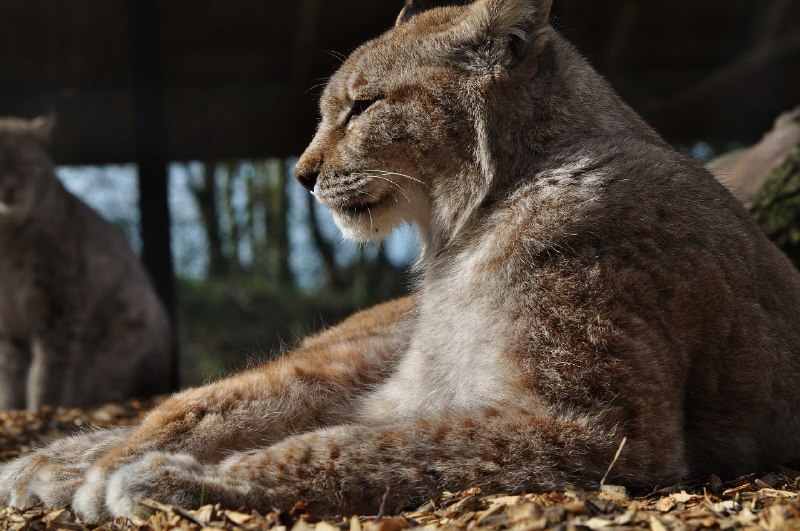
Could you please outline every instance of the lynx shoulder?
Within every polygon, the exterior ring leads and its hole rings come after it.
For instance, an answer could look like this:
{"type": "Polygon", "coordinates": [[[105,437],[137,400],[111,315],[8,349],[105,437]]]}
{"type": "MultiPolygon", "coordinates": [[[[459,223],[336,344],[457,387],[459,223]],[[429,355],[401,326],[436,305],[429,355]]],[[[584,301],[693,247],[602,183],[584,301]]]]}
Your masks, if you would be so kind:
{"type": "Polygon", "coordinates": [[[0,470],[0,495],[15,505],[68,503],[89,520],[140,513],[146,497],[186,506],[212,502],[265,509],[306,499],[319,511],[342,514],[357,510],[375,511],[388,490],[392,509],[418,503],[439,492],[477,486],[490,491],[512,492],[598,486],[623,439],[627,440],[609,480],[628,485],[668,484],[713,473],[730,476],[800,459],[800,275],[759,230],[740,204],[699,164],[675,151],[639,118],[549,23],[549,0],[455,0],[440,8],[410,1],[391,30],[356,50],[332,77],[321,99],[321,120],[315,137],[297,164],[296,178],[331,210],[343,233],[361,241],[378,240],[402,222],[417,225],[424,246],[415,296],[373,308],[308,341],[283,358],[203,388],[186,391],[165,402],[131,433],[110,432],[106,442],[83,438],[68,444],[76,454],[88,445],[97,449],[91,465],[55,458],[58,446],[44,449],[0,470]]]}
{"type": "Polygon", "coordinates": [[[141,266],[121,233],[63,188],[43,147],[48,123],[42,119],[30,122],[19,119],[0,119],[0,409],[33,408],[43,404],[83,406],[128,396],[167,392],[169,388],[170,327],[166,316],[141,266]]]}

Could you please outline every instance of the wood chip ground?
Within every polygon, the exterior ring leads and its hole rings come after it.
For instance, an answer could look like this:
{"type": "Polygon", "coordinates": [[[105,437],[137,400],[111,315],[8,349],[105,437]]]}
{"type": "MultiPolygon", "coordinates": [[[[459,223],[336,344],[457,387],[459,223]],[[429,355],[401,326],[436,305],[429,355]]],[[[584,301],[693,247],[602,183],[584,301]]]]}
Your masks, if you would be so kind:
{"type": "MultiPolygon", "coordinates": [[[[656,531],[673,531],[691,529],[800,530],[800,472],[780,467],[769,474],[747,476],[725,483],[713,476],[705,482],[667,487],[650,493],[629,493],[624,488],[607,485],[598,492],[571,491],[514,495],[483,493],[476,489],[444,495],[400,516],[378,518],[366,515],[322,519],[306,513],[301,499],[291,510],[264,514],[208,505],[193,511],[148,501],[152,514],[147,520],[116,519],[99,526],[84,526],[68,509],[50,510],[39,507],[22,510],[0,507],[0,530],[28,531],[41,530],[242,530],[273,529],[281,531],[393,531],[414,528],[418,530],[468,530],[475,529],[524,531],[545,529],[572,530],[605,530],[652,529],[656,531]]],[[[154,403],[142,401],[114,404],[88,411],[44,407],[36,412],[0,412],[0,462],[10,459],[57,436],[96,426],[127,425],[136,422],[154,403]]]]}

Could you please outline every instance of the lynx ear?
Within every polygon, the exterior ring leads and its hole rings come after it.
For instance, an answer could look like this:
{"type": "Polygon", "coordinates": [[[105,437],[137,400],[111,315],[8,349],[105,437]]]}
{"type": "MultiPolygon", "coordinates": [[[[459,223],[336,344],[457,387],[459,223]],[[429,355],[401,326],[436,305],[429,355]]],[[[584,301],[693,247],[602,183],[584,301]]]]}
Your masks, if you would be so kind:
{"type": "Polygon", "coordinates": [[[39,140],[46,143],[50,141],[53,132],[57,123],[57,116],[53,111],[45,115],[40,116],[33,119],[29,122],[30,130],[39,140]]]}
{"type": "MultiPolygon", "coordinates": [[[[435,7],[452,6],[460,6],[470,4],[475,0],[405,0],[405,4],[399,14],[395,22],[395,26],[408,22],[412,17],[435,7]]],[[[553,6],[553,0],[523,0],[519,2],[509,2],[507,3],[528,4],[534,4],[536,11],[536,15],[539,20],[545,22],[550,20],[550,11],[553,6]]]]}
{"type": "Polygon", "coordinates": [[[436,7],[466,5],[474,3],[516,4],[519,7],[530,7],[534,8],[537,19],[543,26],[549,21],[553,0],[507,0],[504,2],[475,2],[475,0],[405,0],[405,4],[396,20],[396,26],[406,22],[416,15],[422,12],[436,7]]]}
{"type": "Polygon", "coordinates": [[[405,5],[397,19],[396,25],[404,24],[422,12],[444,6],[464,6],[463,16],[454,20],[453,32],[458,49],[456,53],[468,67],[483,70],[498,66],[510,67],[518,63],[531,54],[543,49],[542,42],[539,38],[548,25],[553,0],[405,0],[405,5]]]}
{"type": "Polygon", "coordinates": [[[546,32],[542,31],[548,26],[552,0],[477,0],[470,6],[468,15],[460,24],[457,30],[470,45],[467,52],[467,58],[478,68],[498,66],[514,66],[532,53],[539,53],[543,47],[540,38],[546,32]]]}

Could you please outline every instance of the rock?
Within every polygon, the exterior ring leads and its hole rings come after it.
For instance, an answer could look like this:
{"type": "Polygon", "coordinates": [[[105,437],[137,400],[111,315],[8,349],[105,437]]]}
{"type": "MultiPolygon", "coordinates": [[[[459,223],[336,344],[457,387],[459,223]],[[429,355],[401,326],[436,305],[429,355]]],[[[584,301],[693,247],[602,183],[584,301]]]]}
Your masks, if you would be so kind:
{"type": "Polygon", "coordinates": [[[707,166],[723,184],[727,186],[737,198],[749,205],[768,176],[777,168],[785,162],[792,152],[800,143],[800,105],[793,110],[778,117],[772,130],[766,134],[756,145],[731,152],[711,161],[707,166]]]}

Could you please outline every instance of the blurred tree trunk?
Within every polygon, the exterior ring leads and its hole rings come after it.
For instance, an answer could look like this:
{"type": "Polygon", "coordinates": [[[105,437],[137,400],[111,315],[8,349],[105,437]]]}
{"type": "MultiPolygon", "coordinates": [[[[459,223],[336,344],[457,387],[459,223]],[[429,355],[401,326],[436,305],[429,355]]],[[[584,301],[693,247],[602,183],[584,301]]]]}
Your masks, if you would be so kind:
{"type": "Polygon", "coordinates": [[[237,171],[238,175],[238,179],[244,192],[244,197],[245,203],[242,209],[243,218],[240,225],[240,245],[243,245],[250,250],[250,254],[249,261],[246,267],[247,274],[252,276],[256,270],[255,249],[256,240],[255,227],[255,207],[253,199],[253,172],[251,163],[247,163],[239,162],[237,171]]]}
{"type": "Polygon", "coordinates": [[[242,265],[240,249],[241,238],[240,233],[240,228],[236,212],[235,199],[235,186],[238,173],[232,162],[222,163],[223,172],[222,172],[224,184],[224,209],[226,222],[228,229],[228,260],[230,271],[233,275],[241,275],[242,271],[242,265]]]}
{"type": "Polygon", "coordinates": [[[266,240],[263,228],[266,224],[264,182],[267,169],[264,162],[253,162],[253,169],[247,181],[247,191],[248,241],[252,251],[252,272],[256,275],[268,275],[266,240]]]}
{"type": "Polygon", "coordinates": [[[362,307],[368,305],[370,294],[370,285],[369,264],[363,248],[359,252],[357,261],[355,265],[352,283],[352,294],[354,303],[358,307],[362,307]]]}
{"type": "Polygon", "coordinates": [[[270,267],[272,279],[280,285],[294,285],[294,280],[289,264],[289,245],[287,220],[288,216],[287,177],[287,167],[285,159],[279,159],[269,166],[273,169],[268,182],[268,203],[266,207],[267,223],[266,221],[267,245],[272,258],[270,267]]]}
{"type": "Polygon", "coordinates": [[[333,245],[327,242],[320,229],[319,221],[316,214],[316,201],[313,195],[308,194],[307,199],[309,222],[313,241],[325,265],[327,272],[327,283],[330,288],[334,290],[341,290],[344,286],[340,272],[336,264],[333,245]]]}
{"type": "Polygon", "coordinates": [[[381,300],[385,299],[393,295],[391,292],[391,286],[386,281],[388,276],[396,273],[395,269],[390,262],[385,251],[385,246],[381,245],[371,268],[369,281],[371,288],[371,292],[381,300]]]}
{"type": "Polygon", "coordinates": [[[203,163],[202,174],[199,180],[194,178],[192,173],[187,167],[186,172],[190,175],[190,189],[197,205],[201,218],[208,248],[209,261],[208,276],[215,278],[222,277],[228,274],[228,267],[222,249],[222,239],[220,234],[215,171],[215,164],[211,162],[203,163]]]}
{"type": "MultiPolygon", "coordinates": [[[[361,306],[371,304],[394,297],[404,292],[404,278],[400,271],[391,264],[385,250],[385,246],[381,245],[378,249],[376,256],[371,260],[363,260],[363,264],[364,270],[362,274],[364,278],[362,282],[366,287],[363,295],[363,299],[355,301],[361,306]]],[[[362,256],[366,257],[362,250],[362,256]]]]}

